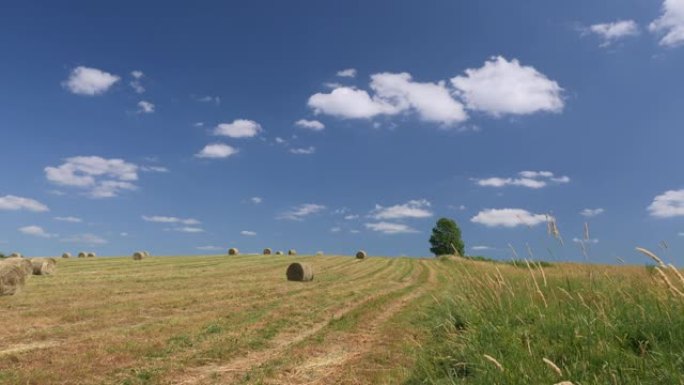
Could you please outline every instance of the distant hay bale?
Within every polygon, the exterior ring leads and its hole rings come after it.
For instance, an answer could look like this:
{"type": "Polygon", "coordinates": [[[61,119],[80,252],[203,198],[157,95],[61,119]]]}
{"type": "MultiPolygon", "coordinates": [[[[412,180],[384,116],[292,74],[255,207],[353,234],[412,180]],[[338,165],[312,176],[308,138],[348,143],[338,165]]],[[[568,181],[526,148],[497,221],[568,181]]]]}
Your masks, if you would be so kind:
{"type": "Polygon", "coordinates": [[[66,252],[62,254],[62,258],[63,258],[67,259],[72,257],[72,255],[70,253],[66,252]]]}
{"type": "Polygon", "coordinates": [[[87,258],[92,258],[96,257],[96,254],[93,252],[88,252],[87,254],[87,258]]]}
{"type": "Polygon", "coordinates": [[[143,251],[145,257],[147,257],[151,256],[150,252],[148,251],[143,251]]]}
{"type": "Polygon", "coordinates": [[[85,252],[79,252],[78,254],[78,258],[85,258],[87,257],[87,253],[85,252]]]}
{"type": "Polygon", "coordinates": [[[32,267],[32,271],[33,275],[50,275],[55,273],[56,267],[56,260],[49,258],[34,258],[30,260],[32,267]]]}
{"type": "Polygon", "coordinates": [[[268,248],[265,248],[263,251],[263,255],[271,255],[272,253],[272,249],[268,248]]]}
{"type": "Polygon", "coordinates": [[[0,263],[0,296],[13,295],[19,292],[25,284],[27,273],[17,264],[4,261],[0,263]]]}
{"type": "Polygon", "coordinates": [[[148,255],[143,251],[138,251],[134,253],[132,257],[134,261],[135,260],[141,260],[148,255]]]}
{"type": "Polygon", "coordinates": [[[356,258],[359,259],[363,259],[367,258],[367,253],[365,251],[361,250],[356,253],[356,258]]]}
{"type": "Polygon", "coordinates": [[[299,263],[293,263],[288,266],[286,273],[287,279],[290,281],[312,281],[314,277],[313,269],[311,265],[299,263]]]}
{"type": "Polygon", "coordinates": [[[231,248],[228,250],[228,254],[231,255],[237,255],[239,254],[239,250],[236,248],[231,248]]]}
{"type": "Polygon", "coordinates": [[[324,254],[324,252],[323,251],[319,251],[315,254],[318,256],[323,256],[324,254]]]}
{"type": "Polygon", "coordinates": [[[16,257],[12,257],[6,259],[0,263],[10,264],[14,266],[18,266],[28,277],[33,273],[33,267],[31,261],[28,259],[16,257]]]}
{"type": "Polygon", "coordinates": [[[10,258],[23,258],[23,255],[20,253],[15,252],[9,255],[10,258]]]}
{"type": "Polygon", "coordinates": [[[288,255],[294,256],[292,255],[297,255],[297,251],[293,249],[291,249],[288,251],[288,255]]]}
{"type": "Polygon", "coordinates": [[[283,255],[284,254],[283,251],[276,251],[276,253],[274,254],[279,255],[283,255]]]}

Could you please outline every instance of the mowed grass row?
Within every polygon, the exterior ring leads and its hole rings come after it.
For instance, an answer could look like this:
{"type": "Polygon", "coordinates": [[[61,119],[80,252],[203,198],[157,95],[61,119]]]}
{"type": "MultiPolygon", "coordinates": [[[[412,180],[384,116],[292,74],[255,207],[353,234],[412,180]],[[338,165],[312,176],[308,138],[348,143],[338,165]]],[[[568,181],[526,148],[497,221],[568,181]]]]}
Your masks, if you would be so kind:
{"type": "Polygon", "coordinates": [[[283,331],[304,326],[309,322],[318,322],[325,311],[358,299],[405,279],[415,264],[413,260],[372,258],[361,262],[349,257],[208,256],[185,258],[175,257],[146,259],[138,262],[127,259],[70,260],[60,261],[57,275],[50,277],[33,277],[21,296],[2,298],[4,328],[0,332],[0,345],[9,349],[31,344],[38,346],[24,352],[0,355],[0,383],[70,383],[156,383],[178,371],[212,362],[222,362],[245,352],[266,347],[268,341],[283,331]],[[284,278],[285,266],[294,259],[313,263],[316,269],[316,281],[306,284],[287,282],[284,278]]]}

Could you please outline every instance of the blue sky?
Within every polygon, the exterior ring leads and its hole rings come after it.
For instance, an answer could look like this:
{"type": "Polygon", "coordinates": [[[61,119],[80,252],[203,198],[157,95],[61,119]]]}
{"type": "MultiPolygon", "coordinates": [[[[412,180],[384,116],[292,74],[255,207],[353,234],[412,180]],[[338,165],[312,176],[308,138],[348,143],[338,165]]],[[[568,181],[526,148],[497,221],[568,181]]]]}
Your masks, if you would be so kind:
{"type": "Polygon", "coordinates": [[[159,254],[217,253],[234,246],[244,251],[297,248],[300,252],[352,253],[361,248],[374,255],[427,255],[430,229],[441,215],[454,218],[461,227],[469,253],[509,258],[508,243],[522,253],[528,243],[536,257],[555,260],[584,260],[577,241],[585,241],[591,261],[613,263],[618,257],[630,262],[645,262],[634,251],[635,245],[654,248],[663,240],[670,248],[662,254],[676,256],[684,245],[684,183],[681,170],[682,123],[684,116],[684,0],[579,2],[528,1],[520,4],[504,1],[302,1],[162,2],[6,2],[0,12],[0,133],[3,155],[0,171],[0,251],[39,255],[92,249],[103,255],[125,255],[141,248],[159,254]],[[548,217],[555,217],[565,246],[546,234],[548,217]],[[589,223],[589,238],[584,240],[583,223],[589,223]]]}

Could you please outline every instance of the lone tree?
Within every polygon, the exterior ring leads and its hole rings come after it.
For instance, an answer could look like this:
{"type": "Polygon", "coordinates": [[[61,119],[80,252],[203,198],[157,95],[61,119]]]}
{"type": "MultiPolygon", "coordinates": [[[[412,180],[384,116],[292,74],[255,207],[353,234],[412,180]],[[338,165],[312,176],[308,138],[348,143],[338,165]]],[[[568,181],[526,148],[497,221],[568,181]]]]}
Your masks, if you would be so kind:
{"type": "Polygon", "coordinates": [[[430,251],[436,255],[436,256],[454,254],[457,252],[459,256],[464,256],[464,252],[465,248],[464,243],[461,237],[461,231],[460,229],[454,220],[447,218],[440,218],[436,224],[432,231],[432,235],[429,240],[431,246],[430,251]]]}

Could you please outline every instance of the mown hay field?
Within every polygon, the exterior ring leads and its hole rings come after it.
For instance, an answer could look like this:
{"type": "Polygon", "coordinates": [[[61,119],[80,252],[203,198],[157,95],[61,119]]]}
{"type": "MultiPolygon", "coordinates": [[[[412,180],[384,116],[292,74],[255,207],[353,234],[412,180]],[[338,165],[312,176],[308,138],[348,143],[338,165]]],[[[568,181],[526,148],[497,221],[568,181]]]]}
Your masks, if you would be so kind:
{"type": "Polygon", "coordinates": [[[674,271],[668,272],[673,290],[655,269],[641,266],[605,266],[572,264],[514,265],[451,258],[431,259],[325,256],[217,256],[83,259],[60,260],[54,275],[30,277],[20,295],[0,297],[0,384],[472,384],[557,384],[567,380],[574,384],[684,384],[684,299],[676,291],[684,288],[674,271]],[[313,265],[316,277],[310,282],[288,282],[284,271],[294,261],[313,265]]]}

